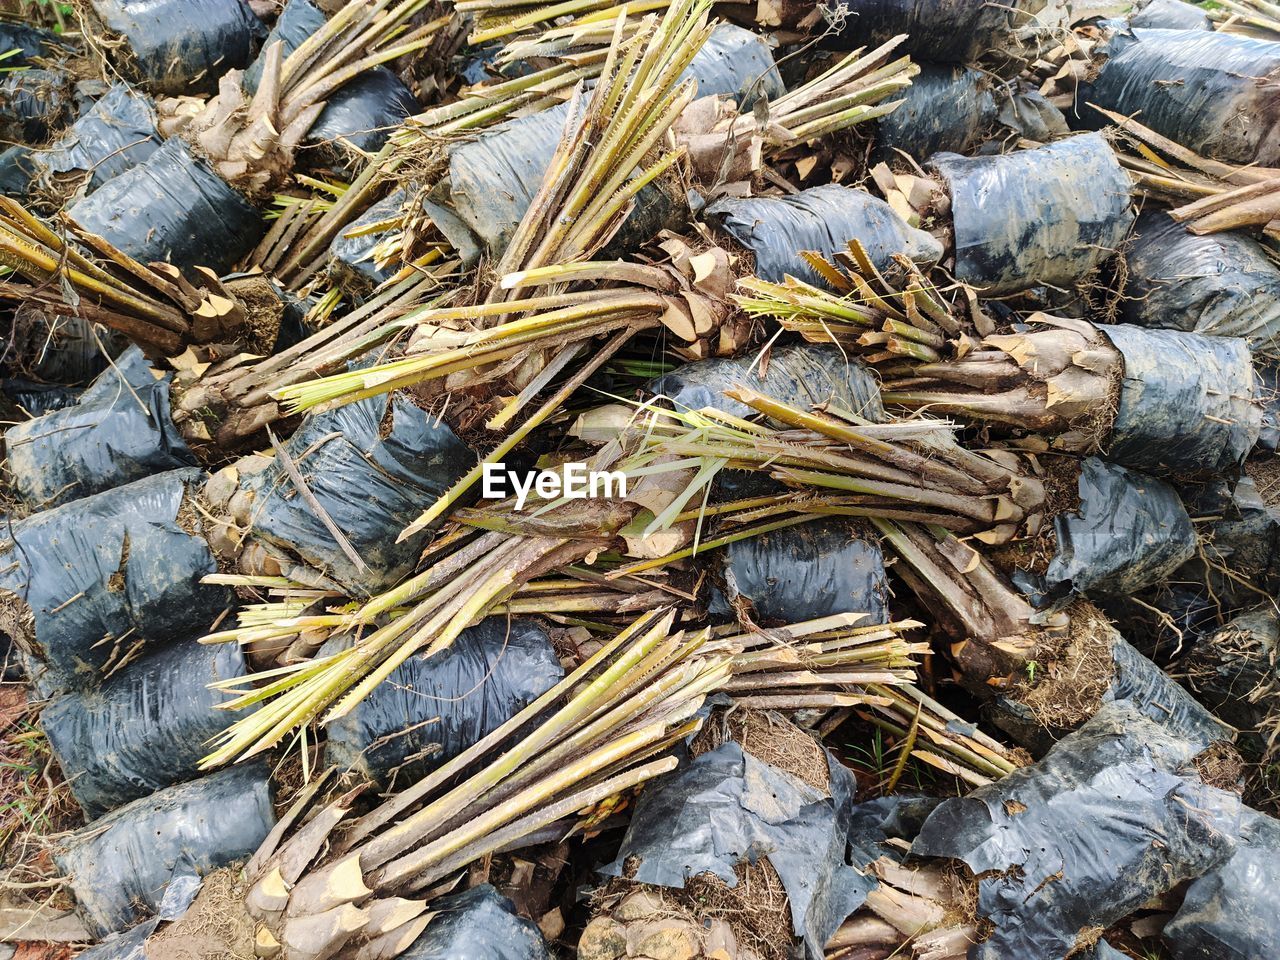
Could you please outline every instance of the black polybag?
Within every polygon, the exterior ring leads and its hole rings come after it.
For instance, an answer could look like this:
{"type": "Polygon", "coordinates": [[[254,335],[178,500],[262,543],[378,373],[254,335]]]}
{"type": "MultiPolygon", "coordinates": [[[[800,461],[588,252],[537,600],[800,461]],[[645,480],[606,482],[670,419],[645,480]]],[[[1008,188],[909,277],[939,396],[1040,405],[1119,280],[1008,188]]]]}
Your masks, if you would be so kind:
{"type": "Polygon", "coordinates": [[[1203,8],[1183,0],[1152,0],[1128,17],[1131,28],[1152,28],[1186,30],[1208,30],[1212,28],[1212,24],[1203,8]]]}
{"type": "Polygon", "coordinates": [[[382,147],[390,135],[406,118],[419,112],[421,107],[408,86],[392,71],[384,67],[378,67],[360,75],[341,87],[326,99],[325,109],[307,133],[305,144],[315,148],[331,162],[340,162],[351,153],[342,141],[350,143],[358,152],[373,153],[382,147]]]}
{"type": "Polygon", "coordinates": [[[267,53],[278,40],[281,44],[281,55],[284,60],[325,24],[327,19],[324,13],[309,0],[287,0],[262,44],[259,54],[245,70],[243,80],[244,89],[251,94],[256,91],[261,79],[267,53]]]}
{"type": "Polygon", "coordinates": [[[878,543],[855,519],[823,518],[738,540],[711,554],[715,582],[724,599],[713,597],[710,613],[720,616],[748,603],[752,621],[766,626],[794,623],[847,612],[867,614],[861,624],[888,623],[887,601],[889,590],[883,555],[878,543]]]}
{"type": "Polygon", "coordinates": [[[1124,369],[1118,405],[1106,454],[1112,461],[1159,476],[1174,473],[1219,474],[1237,469],[1258,439],[1262,414],[1255,400],[1255,376],[1246,340],[1124,325],[1097,325],[1123,357],[1124,369]]]}
{"type": "Polygon", "coordinates": [[[247,67],[267,29],[243,0],[89,0],[93,11],[108,33],[123,37],[129,51],[116,59],[116,67],[130,74],[132,79],[145,83],[152,92],[180,95],[216,92],[219,77],[229,69],[247,67]]]}
{"type": "Polygon", "coordinates": [[[6,397],[30,416],[34,417],[73,405],[77,402],[82,392],[79,388],[62,385],[39,383],[19,378],[7,378],[0,382],[0,389],[6,397]]]}
{"type": "Polygon", "coordinates": [[[8,60],[6,65],[12,66],[30,63],[33,58],[51,57],[57,54],[58,39],[57,35],[49,31],[8,20],[0,20],[0,52],[15,50],[20,52],[8,60]]]}
{"type": "Polygon", "coordinates": [[[204,160],[195,157],[180,138],[171,138],[144,160],[103,184],[93,193],[68,207],[68,215],[81,227],[106,239],[109,243],[143,263],[165,260],[181,268],[204,266],[223,274],[254,248],[265,229],[258,211],[220,178],[204,160]]]}
{"type": "Polygon", "coordinates": [[[360,557],[358,564],[340,548],[332,533],[300,493],[280,461],[242,480],[242,489],[253,491],[252,533],[255,538],[297,559],[355,594],[374,593],[390,587],[409,573],[432,532],[426,529],[398,544],[397,535],[475,464],[475,454],[441,421],[402,396],[382,394],[308,417],[283,446],[317,500],[360,557]]]}
{"type": "Polygon", "coordinates": [[[561,680],[564,673],[548,636],[536,621],[492,616],[465,630],[450,647],[430,656],[414,655],[398,667],[350,712],[328,724],[325,760],[343,770],[354,770],[364,778],[385,782],[394,770],[397,786],[411,784],[483,738],[561,680]]]}
{"type": "Polygon", "coordinates": [[[988,295],[1012,293],[1040,285],[1069,286],[1090,272],[1119,247],[1134,220],[1130,207],[1130,181],[1108,143],[1098,134],[1084,134],[1008,154],[970,158],[948,153],[934,155],[926,165],[941,176],[950,197],[957,279],[981,288],[988,295]]]}
{"type": "Polygon", "coordinates": [[[193,640],[185,640],[147,653],[90,690],[72,692],[55,698],[42,710],[41,725],[73,794],[90,819],[161,788],[199,776],[199,762],[209,751],[209,742],[237,717],[217,707],[228,699],[225,693],[210,688],[210,684],[242,677],[247,669],[239,644],[200,645],[193,640]]]}
{"type": "Polygon", "coordinates": [[[1077,510],[1065,511],[1054,518],[1057,548],[1044,577],[1051,596],[1103,594],[1127,595],[1164,579],[1196,553],[1197,538],[1195,529],[1177,491],[1168,483],[1091,456],[1082,462],[1078,485],[1081,502],[1077,510]]]}
{"type": "Polygon", "coordinates": [[[996,119],[997,105],[988,78],[978,70],[953,64],[922,63],[920,72],[899,95],[903,102],[889,114],[878,121],[876,134],[877,156],[889,162],[901,159],[896,151],[902,151],[917,159],[923,159],[941,151],[967,153],[977,145],[996,119]]]}
{"type": "MultiPolygon", "coordinates": [[[[916,58],[951,63],[984,63],[1007,74],[1035,55],[1043,39],[1055,29],[1064,29],[1062,5],[1052,0],[1015,0],[1000,4],[974,2],[967,0],[861,0],[839,0],[828,5],[839,31],[832,44],[844,48],[881,44],[900,34],[908,35],[899,50],[916,58]]],[[[815,31],[822,32],[823,25],[820,21],[815,31]]]]}
{"type": "Polygon", "coordinates": [[[1193,882],[1187,890],[1180,908],[1161,934],[1175,960],[1263,960],[1274,956],[1280,941],[1280,820],[1244,807],[1234,834],[1237,849],[1229,860],[1193,882]]]}
{"type": "Polygon", "coordinates": [[[0,74],[0,140],[38,145],[46,141],[69,120],[72,109],[72,77],[62,70],[31,67],[0,74]]]}
{"type": "MultiPolygon", "coordinates": [[[[539,188],[564,129],[570,106],[566,103],[501,125],[449,150],[449,205],[495,256],[503,251],[539,188]]],[[[784,92],[769,46],[762,37],[732,25],[719,24],[682,76],[698,79],[698,95],[731,95],[748,105],[760,97],[774,98],[784,92]]],[[[614,243],[647,240],[646,231],[672,203],[670,197],[656,184],[650,184],[637,195],[634,209],[614,243]]]]}
{"type": "Polygon", "coordinates": [[[970,948],[972,960],[1005,960],[1016,957],[1056,960],[1073,952],[1086,932],[1111,925],[1151,899],[1226,862],[1234,850],[1229,830],[1240,814],[1237,795],[1200,784],[1191,761],[1204,747],[1169,733],[1125,704],[1107,705],[1076,732],[1056,745],[1042,760],[962,797],[946,800],[930,815],[912,846],[912,854],[961,859],[977,877],[979,916],[991,922],[991,936],[970,948]]]}
{"type": "Polygon", "coordinates": [[[4,435],[11,484],[16,496],[30,506],[45,509],[122,485],[152,474],[197,463],[170,417],[170,375],[158,379],[136,345],[125,352],[84,391],[77,404],[9,428],[4,435]]]}
{"type": "Polygon", "coordinates": [[[740,863],[766,858],[780,876],[789,903],[794,935],[803,941],[805,960],[822,960],[824,946],[843,921],[860,906],[877,881],[847,860],[856,786],[849,770],[828,755],[829,782],[825,790],[817,789],[760,760],[731,741],[694,759],[689,765],[645,787],[614,862],[600,869],[606,876],[625,876],[635,882],[683,888],[687,879],[709,872],[732,888],[739,883],[733,868],[740,863]]]}
{"type": "Polygon", "coordinates": [[[552,956],[536,924],[516,912],[514,904],[488,884],[481,884],[465,891],[440,898],[431,902],[432,918],[426,929],[400,956],[401,960],[551,960],[552,956]]]}
{"type": "Polygon", "coordinates": [[[884,201],[864,191],[836,184],[827,184],[780,197],[726,198],[711,204],[705,211],[706,218],[753,254],[756,276],[770,282],[782,282],[788,274],[814,286],[828,287],[821,275],[799,255],[810,250],[830,259],[836,252],[847,251],[849,240],[859,240],[873,263],[883,272],[893,266],[893,256],[899,253],[920,264],[931,265],[941,258],[942,247],[930,234],[907,225],[884,201]]]}
{"type": "Polygon", "coordinates": [[[192,523],[178,514],[187,490],[196,488],[204,478],[198,469],[183,468],[150,477],[0,526],[0,625],[22,648],[30,678],[43,695],[88,686],[100,679],[101,671],[141,643],[160,642],[205,631],[232,598],[227,588],[202,584],[202,578],[218,569],[204,536],[183,528],[192,523]]]}
{"type": "Polygon", "coordinates": [[[46,179],[68,174],[88,174],[83,192],[90,193],[109,180],[144,161],[158,149],[162,142],[153,105],[147,98],[123,83],[117,83],[76,120],[67,131],[46,149],[37,154],[35,162],[40,175],[46,179]]]}
{"type": "Polygon", "coordinates": [[[77,902],[77,912],[96,938],[125,929],[159,908],[168,884],[178,877],[201,876],[254,854],[275,822],[271,781],[266,764],[254,763],[214,772],[200,779],[166,788],[114,811],[76,832],[54,854],[55,863],[70,879],[69,884],[77,902]]]}
{"type": "Polygon", "coordinates": [[[156,917],[138,924],[125,932],[111,936],[77,955],[77,960],[147,960],[146,951],[146,941],[156,930],[162,921],[156,917]]]}
{"type": "Polygon", "coordinates": [[[1197,700],[1246,735],[1257,737],[1264,722],[1275,713],[1277,697],[1280,693],[1280,618],[1269,602],[1235,617],[1220,629],[1198,640],[1178,665],[1178,672],[1197,700]]]}
{"type": "Polygon", "coordinates": [[[651,381],[648,390],[669,400],[678,411],[690,411],[710,407],[734,416],[747,417],[755,413],[750,407],[725,395],[724,391],[740,385],[751,388],[806,412],[813,407],[827,403],[876,423],[885,419],[877,379],[859,359],[847,357],[835,346],[793,343],[776,347],[770,353],[762,377],[755,355],[736,358],[716,358],[688,363],[651,381]]]}
{"type": "Polygon", "coordinates": [[[1094,105],[1122,115],[1138,117],[1143,125],[1203,156],[1230,163],[1275,166],[1280,163],[1280,43],[1217,31],[1195,30],[1136,29],[1094,50],[1106,58],[1092,83],[1082,84],[1076,99],[1078,113],[1083,123],[1099,128],[1111,121],[1085,105],[1094,105]]]}
{"type": "Polygon", "coordinates": [[[86,384],[109,366],[109,359],[117,356],[129,346],[129,341],[122,334],[73,314],[58,314],[27,303],[16,314],[21,320],[14,331],[14,347],[23,369],[38,380],[61,384],[86,384]]]}
{"type": "Polygon", "coordinates": [[[329,271],[348,293],[364,294],[389,279],[399,267],[398,263],[382,267],[376,264],[373,257],[374,248],[386,237],[384,233],[361,232],[357,237],[346,235],[397,216],[410,194],[405,188],[398,188],[376,203],[334,238],[329,247],[329,271]]]}
{"type": "Polygon", "coordinates": [[[1225,232],[1196,236],[1161,210],[1149,210],[1140,215],[1125,257],[1127,272],[1120,317],[1127,323],[1150,328],[1166,328],[1211,335],[1246,338],[1255,354],[1280,357],[1280,270],[1261,244],[1243,233],[1225,232]]]}

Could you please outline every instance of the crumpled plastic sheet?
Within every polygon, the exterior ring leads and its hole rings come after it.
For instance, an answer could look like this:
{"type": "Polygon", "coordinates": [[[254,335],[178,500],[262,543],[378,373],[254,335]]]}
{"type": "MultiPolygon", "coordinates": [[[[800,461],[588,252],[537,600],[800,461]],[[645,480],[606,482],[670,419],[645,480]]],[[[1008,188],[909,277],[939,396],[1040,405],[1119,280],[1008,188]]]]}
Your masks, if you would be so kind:
{"type": "Polygon", "coordinates": [[[209,688],[212,683],[244,677],[247,667],[239,644],[200,645],[192,638],[149,652],[110,677],[95,689],[68,693],[54,699],[43,710],[40,721],[70,789],[89,819],[162,788],[199,776],[199,761],[208,753],[209,742],[237,717],[217,707],[229,698],[224,692],[209,688]]]}
{"type": "Polygon", "coordinates": [[[399,788],[413,783],[484,737],[564,678],[552,641],[536,620],[491,616],[464,631],[450,647],[428,657],[417,653],[400,665],[349,713],[327,724],[325,763],[385,783],[394,770],[394,782],[399,788]]]}
{"type": "Polygon", "coordinates": [[[705,217],[749,251],[755,259],[755,275],[768,282],[780,283],[789,275],[814,286],[830,288],[820,274],[799,255],[803,251],[813,251],[829,259],[848,248],[849,240],[859,240],[877,269],[885,271],[893,267],[893,255],[902,254],[918,264],[931,265],[942,257],[942,246],[930,234],[907,225],[886,202],[862,190],[835,184],[827,184],[780,197],[724,198],[706,208],[705,217]]]}
{"type": "MultiPolygon", "coordinates": [[[[845,49],[882,44],[900,33],[908,37],[897,53],[911,54],[914,59],[950,63],[975,63],[981,60],[994,67],[1009,68],[1034,50],[1034,40],[1037,33],[1063,26],[1063,4],[1058,0],[1014,0],[1001,4],[974,3],[968,0],[859,0],[841,0],[831,4],[843,18],[843,27],[831,44],[845,49]]],[[[825,25],[820,22],[815,31],[820,33],[825,25]]]]}
{"type": "Polygon", "coordinates": [[[1127,280],[1121,306],[1121,317],[1125,323],[1151,328],[1167,328],[1210,335],[1247,338],[1256,356],[1280,357],[1280,270],[1261,244],[1245,233],[1227,232],[1196,236],[1162,210],[1148,210],[1139,217],[1132,241],[1126,249],[1127,280]]]}
{"type": "Polygon", "coordinates": [[[124,930],[159,909],[171,879],[193,874],[201,877],[254,853],[275,823],[271,782],[267,765],[255,763],[217,771],[197,780],[173,786],[133,802],[93,822],[70,836],[54,854],[55,863],[70,879],[69,884],[77,902],[77,913],[96,938],[124,930]]]}
{"type": "Polygon", "coordinates": [[[146,951],[146,941],[156,930],[162,921],[158,916],[134,926],[126,932],[109,937],[77,955],[77,960],[147,960],[146,951]]]}
{"type": "Polygon", "coordinates": [[[155,110],[151,101],[124,83],[117,83],[76,120],[65,133],[46,149],[36,152],[34,162],[39,175],[46,178],[54,175],[83,172],[90,174],[83,192],[91,193],[105,182],[144,161],[160,147],[162,139],[158,131],[155,110]]]}
{"type": "Polygon", "coordinates": [[[1212,24],[1204,9],[1184,0],[1152,0],[1130,15],[1128,19],[1130,26],[1136,28],[1190,30],[1208,30],[1212,28],[1212,24]]]}
{"type": "Polygon", "coordinates": [[[1051,597],[1103,593],[1128,596],[1142,588],[1162,580],[1196,554],[1197,535],[1191,519],[1176,490],[1165,482],[1092,456],[1083,461],[1077,487],[1081,502],[1077,511],[1065,511],[1054,518],[1057,548],[1044,577],[1051,597]]]}
{"type": "Polygon", "coordinates": [[[202,578],[218,569],[205,537],[185,531],[177,518],[186,488],[199,486],[204,477],[199,469],[183,468],[150,477],[0,526],[0,604],[7,630],[12,630],[12,620],[22,620],[19,599],[29,605],[34,621],[34,636],[21,638],[31,646],[22,651],[29,675],[42,696],[91,685],[99,680],[101,671],[136,644],[161,642],[205,631],[231,599],[228,588],[202,584],[202,578]]]}
{"type": "Polygon", "coordinates": [[[74,405],[79,399],[83,391],[79,388],[56,384],[38,383],[20,378],[7,378],[0,382],[0,389],[6,397],[32,417],[38,417],[47,413],[74,405]]]}
{"type": "Polygon", "coordinates": [[[34,58],[56,56],[59,37],[50,31],[11,21],[0,21],[0,51],[16,50],[20,52],[8,60],[8,65],[14,66],[28,63],[34,58]]]}
{"type": "Polygon", "coordinates": [[[1196,562],[1176,577],[1210,585],[1216,602],[1228,608],[1251,606],[1257,602],[1257,594],[1211,564],[1215,563],[1245,578],[1252,585],[1272,593],[1280,591],[1280,512],[1266,503],[1259,494],[1254,480],[1246,475],[1227,480],[1218,479],[1199,488],[1184,487],[1183,498],[1191,515],[1208,518],[1198,526],[1206,556],[1211,563],[1196,562]]]}
{"type": "Polygon", "coordinates": [[[117,60],[117,66],[124,66],[153,92],[177,95],[216,92],[219,77],[229,69],[248,66],[267,30],[243,0],[90,0],[92,9],[108,31],[126,39],[130,54],[117,60]]]}
{"type": "Polygon", "coordinates": [[[1259,438],[1262,415],[1256,402],[1253,366],[1247,342],[1240,338],[1213,337],[1167,330],[1149,330],[1131,325],[1097,325],[1123,357],[1124,369],[1118,405],[1106,457],[1123,465],[1158,475],[1182,473],[1220,474],[1237,469],[1259,438]]]}
{"type": "Polygon", "coordinates": [[[1070,132],[1066,119],[1061,110],[1046,99],[1034,86],[1020,81],[1001,99],[997,118],[1000,124],[1022,137],[1042,143],[1067,136],[1070,132]]]}
{"type": "Polygon", "coordinates": [[[725,395],[724,390],[744,385],[805,411],[815,406],[829,403],[871,421],[882,422],[885,418],[877,379],[859,359],[849,357],[832,345],[792,343],[776,347],[771,351],[762,377],[754,355],[735,358],[715,358],[689,363],[652,380],[647,386],[650,393],[666,397],[679,411],[691,411],[709,407],[737,417],[747,417],[756,413],[749,406],[725,395]]]}
{"type": "Polygon", "coordinates": [[[309,416],[284,445],[317,501],[346,537],[363,563],[357,565],[337,544],[332,533],[303,498],[279,461],[242,481],[242,488],[254,491],[251,532],[254,537],[294,557],[355,594],[370,594],[390,587],[409,573],[432,532],[427,530],[396,544],[398,534],[475,464],[476,456],[444,423],[405,398],[383,394],[309,416]]]}
{"type": "Polygon", "coordinates": [[[72,116],[72,77],[62,70],[36,67],[29,67],[0,75],[0,138],[6,141],[33,144],[43,143],[56,133],[72,116]]]}
{"type": "Polygon", "coordinates": [[[969,950],[972,960],[1006,960],[1017,957],[1057,960],[1073,952],[1083,931],[1109,926],[1150,900],[1225,863],[1233,854],[1232,827],[1241,814],[1237,795],[1201,784],[1190,762],[1200,749],[1150,721],[1127,704],[1105,705],[1092,720],[1055,746],[1042,760],[962,797],[946,800],[930,815],[912,846],[912,854],[961,859],[978,877],[978,914],[992,922],[991,936],[969,950]]]}
{"type": "Polygon", "coordinates": [[[332,240],[329,250],[329,270],[346,290],[365,294],[390,278],[398,266],[378,267],[372,256],[373,250],[385,237],[385,233],[362,233],[358,236],[346,236],[362,230],[366,225],[379,223],[397,215],[409,196],[408,189],[398,188],[372,206],[332,240]]]}
{"type": "Polygon", "coordinates": [[[1179,673],[1185,676],[1185,683],[1199,701],[1223,720],[1241,731],[1241,736],[1257,741],[1260,726],[1274,710],[1276,693],[1280,690],[1280,618],[1272,606],[1266,603],[1233,618],[1220,629],[1198,640],[1178,665],[1179,673]]]}
{"type": "Polygon", "coordinates": [[[687,766],[647,786],[640,799],[614,862],[600,869],[605,876],[620,876],[633,857],[637,868],[626,876],[635,882],[682,888],[688,879],[710,872],[733,888],[738,881],[733,869],[738,863],[766,858],[779,874],[789,900],[794,935],[803,941],[805,960],[823,960],[823,947],[841,923],[862,904],[877,881],[848,862],[846,853],[853,814],[854,780],[849,770],[828,755],[830,778],[827,790],[819,790],[748,754],[737,743],[729,742],[696,758],[687,766]]]}
{"type": "Polygon", "coordinates": [[[1069,286],[1090,272],[1121,245],[1134,219],[1130,207],[1130,181],[1108,143],[1098,134],[1084,134],[1008,154],[985,157],[966,157],[949,153],[934,155],[926,166],[941,176],[951,198],[956,278],[979,288],[987,295],[1014,293],[1039,285],[1069,286]]]}
{"type": "Polygon", "coordinates": [[[1095,57],[1109,55],[1093,82],[1082,84],[1076,100],[1079,119],[1071,122],[1098,128],[1111,122],[1085,105],[1089,103],[1122,115],[1139,117],[1145,126],[1204,156],[1230,163],[1275,166],[1280,164],[1280,46],[1273,41],[1215,31],[1195,30],[1134,29],[1130,35],[1120,34],[1094,50],[1095,57]]]}
{"type": "Polygon", "coordinates": [[[31,507],[45,509],[128,483],[149,475],[197,463],[170,416],[170,375],[158,379],[136,345],[125,352],[84,391],[77,404],[9,428],[3,434],[11,483],[16,496],[31,507]]]}
{"type": "Polygon", "coordinates": [[[259,212],[225,182],[201,159],[196,158],[180,138],[169,138],[145,160],[108,181],[90,195],[70,205],[66,211],[77,225],[106,239],[109,243],[141,262],[166,261],[184,269],[200,265],[225,274],[255,246],[265,231],[259,212]]]}
{"type": "Polygon", "coordinates": [[[978,70],[954,64],[922,63],[910,86],[897,95],[903,102],[889,114],[879,119],[876,129],[876,153],[879,158],[891,163],[900,158],[896,151],[902,151],[920,160],[940,151],[966,153],[976,146],[995,121],[997,110],[996,100],[987,77],[978,70]]]}
{"type": "Polygon", "coordinates": [[[713,597],[709,612],[714,616],[732,615],[737,604],[749,602],[754,622],[764,625],[788,624],[848,612],[867,614],[860,625],[887,623],[889,619],[887,601],[890,591],[880,544],[856,520],[834,517],[818,519],[736,541],[712,554],[716,584],[722,596],[713,597]]]}
{"type": "Polygon", "coordinates": [[[1263,960],[1274,956],[1280,940],[1280,821],[1245,807],[1234,835],[1237,850],[1227,862],[1194,881],[1187,890],[1180,909],[1161,932],[1174,960],[1263,960]]]}
{"type": "MultiPolygon", "coordinates": [[[[493,256],[505,248],[538,189],[561,136],[569,110],[568,103],[503,124],[449,151],[449,200],[454,211],[483,242],[493,256]]],[[[698,79],[698,96],[718,95],[735,96],[748,104],[760,96],[772,98],[784,92],[767,43],[757,34],[729,24],[720,24],[682,76],[698,79]]],[[[636,207],[614,243],[648,240],[643,229],[627,225],[637,217],[649,225],[655,219],[651,208],[674,206],[658,185],[650,184],[636,196],[636,207]]]]}
{"type": "Polygon", "coordinates": [[[512,902],[500,894],[490,884],[481,884],[463,892],[446,896],[433,901],[430,906],[434,914],[427,928],[400,956],[400,960],[552,960],[552,956],[537,926],[530,920],[518,915],[512,902]]]}

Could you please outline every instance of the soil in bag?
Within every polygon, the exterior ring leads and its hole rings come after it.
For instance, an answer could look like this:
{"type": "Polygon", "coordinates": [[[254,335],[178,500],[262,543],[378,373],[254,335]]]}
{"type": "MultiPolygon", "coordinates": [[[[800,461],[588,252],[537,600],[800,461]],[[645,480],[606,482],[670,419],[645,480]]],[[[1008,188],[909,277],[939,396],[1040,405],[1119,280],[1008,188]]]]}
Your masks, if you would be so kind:
{"type": "Polygon", "coordinates": [[[1085,105],[1094,105],[1116,113],[1139,117],[1145,126],[1203,156],[1234,164],[1280,165],[1280,42],[1216,31],[1194,30],[1134,29],[1131,35],[1119,35],[1094,51],[1095,58],[1104,58],[1092,83],[1082,84],[1075,102],[1080,105],[1067,115],[1072,122],[1100,129],[1111,121],[1085,105]]]}
{"type": "Polygon", "coordinates": [[[33,509],[46,509],[122,485],[155,473],[195,464],[195,460],[170,417],[170,374],[158,378],[136,345],[125,352],[84,391],[76,404],[8,429],[4,436],[11,485],[18,498],[33,509]]]}
{"type": "Polygon", "coordinates": [[[788,274],[818,287],[828,286],[819,273],[800,256],[800,251],[814,251],[827,258],[847,249],[850,240],[859,240],[878,270],[891,270],[894,255],[901,254],[922,265],[931,265],[941,258],[942,246],[930,234],[907,225],[885,202],[864,191],[829,183],[786,196],[719,200],[706,208],[705,217],[749,251],[754,258],[756,276],[770,282],[782,282],[788,274]]]}
{"type": "Polygon", "coordinates": [[[0,629],[18,644],[35,687],[43,695],[95,685],[103,675],[142,646],[204,632],[231,600],[228,589],[200,583],[218,567],[202,532],[202,520],[190,501],[203,478],[199,469],[187,468],[159,474],[4,525],[0,546],[4,565],[0,577],[0,629]]]}
{"type": "MultiPolygon", "coordinates": [[[[562,134],[569,107],[565,104],[504,124],[450,150],[448,207],[479,237],[492,256],[501,254],[538,190],[562,134]]],[[[698,96],[720,95],[733,96],[746,107],[760,97],[773,98],[784,92],[767,43],[757,34],[729,24],[719,24],[682,76],[698,79],[698,96]]],[[[612,243],[623,248],[650,238],[656,210],[683,210],[684,202],[676,203],[660,184],[651,184],[637,194],[634,210],[612,243]]]]}
{"type": "Polygon", "coordinates": [[[564,673],[548,636],[536,621],[493,616],[464,631],[450,647],[429,656],[415,655],[406,660],[353,709],[327,726],[325,762],[366,778],[403,787],[414,782],[480,740],[561,680],[564,673]]]}
{"type": "Polygon", "coordinates": [[[269,468],[242,479],[242,490],[251,494],[251,534],[290,563],[298,561],[359,596],[387,589],[408,574],[433,533],[428,529],[398,544],[397,535],[475,464],[475,455],[443,422],[401,395],[382,394],[307,417],[282,448],[303,478],[311,497],[302,494],[278,454],[269,468]],[[326,518],[341,532],[345,546],[335,536],[326,518]]]}
{"type": "Polygon", "coordinates": [[[1280,619],[1271,605],[1265,604],[1237,616],[1221,628],[1199,639],[1177,666],[1177,672],[1196,699],[1241,732],[1242,740],[1248,738],[1251,755],[1261,753],[1273,731],[1280,707],[1280,619]]]}
{"type": "Polygon", "coordinates": [[[1130,181],[1108,144],[1100,135],[1087,134],[1004,155],[970,158],[948,153],[933,156],[927,166],[940,176],[950,199],[956,278],[991,295],[1014,293],[1045,284],[1067,288],[1090,273],[1119,247],[1134,220],[1130,207],[1130,181]]]}
{"type": "Polygon", "coordinates": [[[244,0],[89,0],[85,26],[106,41],[116,38],[124,43],[106,43],[114,66],[129,79],[143,83],[151,92],[180,95],[216,93],[220,76],[230,69],[247,68],[267,30],[244,0]]]}
{"type": "Polygon", "coordinates": [[[1132,240],[1125,249],[1126,279],[1120,315],[1125,323],[1151,328],[1161,328],[1247,339],[1255,354],[1271,357],[1280,356],[1280,270],[1259,242],[1241,233],[1225,232],[1197,237],[1161,210],[1148,210],[1139,217],[1132,240]]]}
{"type": "Polygon", "coordinates": [[[109,243],[143,263],[166,261],[184,269],[199,265],[224,274],[255,247],[265,229],[259,212],[219,177],[204,160],[195,157],[180,138],[171,138],[143,161],[102,185],[94,193],[70,205],[67,212],[77,225],[106,239],[109,243]]]}
{"type": "Polygon", "coordinates": [[[537,926],[531,921],[517,914],[514,904],[487,883],[434,900],[431,904],[433,915],[426,929],[400,956],[400,960],[529,960],[551,960],[552,956],[537,926]]]}
{"type": "Polygon", "coordinates": [[[822,518],[809,522],[764,533],[728,544],[712,555],[714,589],[707,612],[714,617],[746,616],[753,622],[766,626],[794,623],[850,611],[867,615],[860,624],[888,623],[887,600],[890,592],[880,545],[863,524],[848,518],[822,518]]]}
{"type": "Polygon", "coordinates": [[[98,938],[124,930],[157,911],[172,880],[202,876],[255,853],[274,824],[273,791],[266,763],[253,763],[218,771],[200,779],[170,787],[133,802],[93,822],[70,836],[53,855],[56,863],[69,880],[79,916],[98,938]]]}
{"type": "Polygon", "coordinates": [[[41,724],[72,792],[89,819],[160,789],[199,776],[199,761],[209,752],[209,741],[237,717],[217,707],[228,698],[224,692],[210,688],[210,684],[242,677],[246,672],[244,655],[238,644],[201,645],[192,638],[149,652],[111,676],[94,689],[68,693],[54,699],[42,711],[41,724]]]}
{"type": "Polygon", "coordinates": [[[990,936],[970,949],[973,960],[1006,960],[1013,957],[1065,958],[1094,936],[1148,901],[1225,863],[1232,856],[1231,826],[1240,815],[1239,797],[1202,783],[1194,761],[1207,745],[1190,741],[1155,724],[1126,704],[1112,704],[1051,750],[1039,763],[1016,771],[961,798],[946,800],[930,815],[912,846],[913,855],[961,859],[977,878],[977,916],[989,923],[990,936]]]}

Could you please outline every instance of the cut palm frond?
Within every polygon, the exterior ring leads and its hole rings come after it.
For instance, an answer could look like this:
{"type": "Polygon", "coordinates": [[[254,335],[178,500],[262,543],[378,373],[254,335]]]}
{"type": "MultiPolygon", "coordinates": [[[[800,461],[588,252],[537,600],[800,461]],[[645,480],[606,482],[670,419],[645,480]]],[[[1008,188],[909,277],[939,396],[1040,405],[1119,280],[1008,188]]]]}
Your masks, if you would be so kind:
{"type": "Polygon", "coordinates": [[[1217,0],[1213,6],[1205,9],[1205,14],[1218,25],[1217,29],[1229,32],[1235,32],[1262,37],[1266,39],[1280,39],[1280,5],[1268,0],[1217,0]]]}
{"type": "Polygon", "coordinates": [[[419,782],[357,819],[351,809],[351,795],[339,799],[278,847],[260,850],[250,865],[247,908],[265,924],[285,960],[335,955],[394,957],[431,924],[430,903],[434,889],[477,860],[552,825],[589,822],[594,807],[611,807],[647,780],[676,767],[670,748],[700,728],[698,715],[707,695],[719,689],[730,675],[729,657],[705,651],[706,635],[673,632],[674,613],[659,610],[637,619],[563,680],[501,726],[419,782]]]}

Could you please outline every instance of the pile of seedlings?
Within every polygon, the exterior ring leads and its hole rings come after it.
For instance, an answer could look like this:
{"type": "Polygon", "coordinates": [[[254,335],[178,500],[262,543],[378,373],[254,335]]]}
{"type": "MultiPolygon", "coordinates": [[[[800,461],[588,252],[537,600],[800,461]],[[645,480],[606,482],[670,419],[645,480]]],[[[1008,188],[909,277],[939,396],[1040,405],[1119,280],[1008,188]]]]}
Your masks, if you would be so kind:
{"type": "Polygon", "coordinates": [[[1158,0],[1085,9],[1062,2],[703,0],[10,0],[0,3],[0,514],[0,956],[121,960],[962,960],[1261,960],[1280,956],[1280,10],[1268,0],[1158,0]]]}

